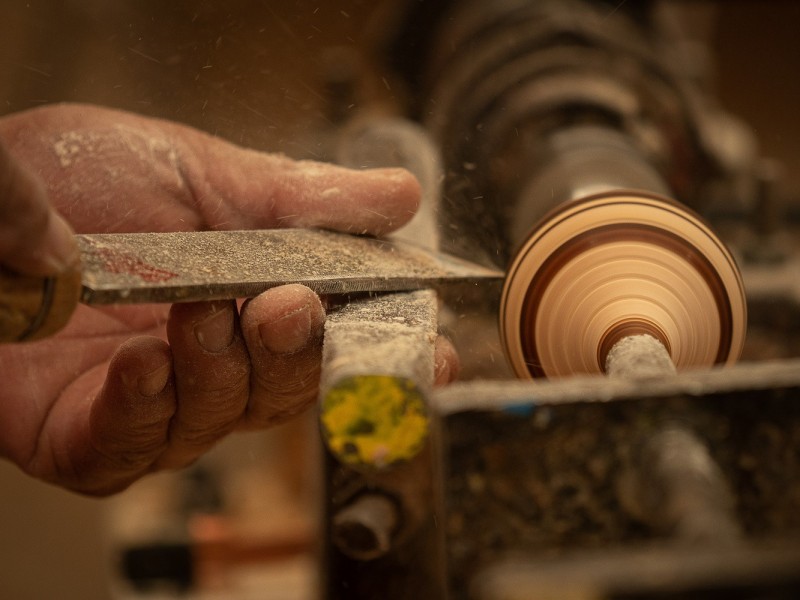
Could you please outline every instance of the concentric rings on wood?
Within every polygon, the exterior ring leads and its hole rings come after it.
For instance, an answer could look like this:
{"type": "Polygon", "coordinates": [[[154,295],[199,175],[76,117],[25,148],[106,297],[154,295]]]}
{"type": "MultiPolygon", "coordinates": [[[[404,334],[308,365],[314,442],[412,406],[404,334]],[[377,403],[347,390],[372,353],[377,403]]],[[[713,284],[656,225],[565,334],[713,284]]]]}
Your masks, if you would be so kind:
{"type": "Polygon", "coordinates": [[[734,362],[742,350],[746,327],[746,303],[741,276],[730,251],[699,216],[672,200],[638,192],[619,191],[581,199],[558,207],[541,221],[521,247],[509,269],[501,299],[500,326],[505,351],[518,377],[553,377],[602,372],[606,354],[617,341],[628,335],[646,333],[663,342],[678,370],[734,362]]]}

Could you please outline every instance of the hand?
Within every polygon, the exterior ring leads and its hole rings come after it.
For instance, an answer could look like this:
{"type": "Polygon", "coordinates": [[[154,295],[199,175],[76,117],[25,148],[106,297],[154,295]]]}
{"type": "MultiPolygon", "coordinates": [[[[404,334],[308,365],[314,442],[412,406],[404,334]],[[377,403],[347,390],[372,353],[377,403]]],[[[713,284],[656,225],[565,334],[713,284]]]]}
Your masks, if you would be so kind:
{"type": "MultiPolygon", "coordinates": [[[[307,287],[294,285],[273,289],[242,304],[223,302],[95,308],[79,306],[65,330],[41,342],[0,346],[0,452],[32,475],[83,493],[101,495],[118,491],[148,472],[187,465],[233,430],[268,426],[299,413],[316,399],[324,312],[320,299],[307,287]]],[[[77,257],[67,222],[79,233],[264,228],[288,226],[320,227],[381,235],[409,221],[419,202],[419,185],[408,172],[398,169],[358,171],[243,149],[183,125],[89,106],[59,105],[0,118],[0,140],[9,149],[0,153],[0,263],[30,274],[54,274],[77,257]]],[[[437,382],[447,383],[458,371],[454,349],[442,339],[437,344],[437,382]]]]}

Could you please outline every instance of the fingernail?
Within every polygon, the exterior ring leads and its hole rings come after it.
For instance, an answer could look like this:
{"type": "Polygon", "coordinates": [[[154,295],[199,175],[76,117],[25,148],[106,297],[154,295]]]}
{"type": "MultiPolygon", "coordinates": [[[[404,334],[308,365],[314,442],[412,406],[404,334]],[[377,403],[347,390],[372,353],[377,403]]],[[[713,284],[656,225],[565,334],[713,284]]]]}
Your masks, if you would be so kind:
{"type": "Polygon", "coordinates": [[[457,379],[460,369],[460,362],[456,350],[450,341],[444,336],[440,334],[437,338],[435,343],[434,362],[434,386],[443,386],[457,379]]]}
{"type": "Polygon", "coordinates": [[[438,386],[443,385],[449,382],[450,374],[450,367],[449,362],[445,359],[437,359],[434,364],[434,385],[438,386]]]}
{"type": "Polygon", "coordinates": [[[289,354],[299,351],[309,343],[312,333],[312,312],[310,304],[305,306],[274,321],[263,323],[258,328],[261,339],[266,349],[275,354],[289,354]]]}
{"type": "Polygon", "coordinates": [[[51,212],[46,235],[39,252],[42,262],[55,273],[63,271],[68,267],[77,263],[79,256],[79,252],[73,231],[63,218],[55,212],[51,212]]]}
{"type": "Polygon", "coordinates": [[[137,387],[139,392],[142,396],[149,397],[155,396],[165,388],[171,373],[171,365],[167,363],[150,372],[139,377],[137,383],[137,387]]]}
{"type": "Polygon", "coordinates": [[[218,353],[230,346],[233,341],[234,335],[234,323],[233,314],[229,306],[215,312],[195,325],[194,332],[196,338],[200,346],[207,351],[213,353],[218,353]]]}

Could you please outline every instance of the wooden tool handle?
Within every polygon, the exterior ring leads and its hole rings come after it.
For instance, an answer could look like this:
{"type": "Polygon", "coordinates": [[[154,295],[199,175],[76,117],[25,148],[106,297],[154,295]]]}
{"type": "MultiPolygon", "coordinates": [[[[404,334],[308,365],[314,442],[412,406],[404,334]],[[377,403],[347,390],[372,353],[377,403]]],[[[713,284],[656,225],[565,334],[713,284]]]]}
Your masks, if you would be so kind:
{"type": "Polygon", "coordinates": [[[81,277],[80,268],[76,267],[56,277],[36,277],[17,274],[0,266],[0,343],[26,341],[40,339],[56,333],[67,323],[79,300],[81,289],[81,277]]]}

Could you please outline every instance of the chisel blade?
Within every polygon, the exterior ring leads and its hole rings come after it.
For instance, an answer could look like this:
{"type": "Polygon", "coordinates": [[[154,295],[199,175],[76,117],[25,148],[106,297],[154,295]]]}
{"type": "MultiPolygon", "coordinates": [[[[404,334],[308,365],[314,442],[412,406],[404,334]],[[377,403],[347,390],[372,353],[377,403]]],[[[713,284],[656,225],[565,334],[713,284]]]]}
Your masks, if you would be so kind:
{"type": "Polygon", "coordinates": [[[301,283],[321,294],[413,290],[456,282],[471,283],[500,281],[504,273],[406,243],[310,229],[97,234],[76,236],[82,255],[83,272],[81,301],[88,304],[118,304],[179,302],[252,297],[272,287],[290,283],[301,283]]]}

